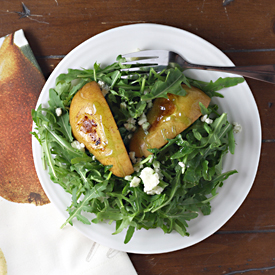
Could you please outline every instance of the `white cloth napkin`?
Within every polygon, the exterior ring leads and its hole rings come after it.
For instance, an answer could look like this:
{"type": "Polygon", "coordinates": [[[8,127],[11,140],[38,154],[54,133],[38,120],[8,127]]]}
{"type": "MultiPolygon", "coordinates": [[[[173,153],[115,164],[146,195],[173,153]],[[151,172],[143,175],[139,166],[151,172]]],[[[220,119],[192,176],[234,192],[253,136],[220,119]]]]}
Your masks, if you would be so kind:
{"type": "Polygon", "coordinates": [[[0,248],[4,255],[6,262],[8,275],[38,275],[89,275],[135,275],[137,274],[127,254],[119,251],[102,246],[88,239],[72,227],[68,226],[63,229],[59,229],[65,220],[51,203],[43,206],[37,206],[30,204],[23,204],[13,203],[0,198],[0,248]]]}

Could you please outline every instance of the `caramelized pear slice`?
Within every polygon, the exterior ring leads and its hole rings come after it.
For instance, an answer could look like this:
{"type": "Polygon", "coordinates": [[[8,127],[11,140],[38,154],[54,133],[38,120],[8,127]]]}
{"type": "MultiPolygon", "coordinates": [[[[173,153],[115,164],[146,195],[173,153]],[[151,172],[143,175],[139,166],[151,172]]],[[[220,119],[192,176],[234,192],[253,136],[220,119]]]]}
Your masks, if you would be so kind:
{"type": "Polygon", "coordinates": [[[73,98],[70,108],[70,123],[72,128],[72,132],[74,136],[79,142],[84,144],[86,147],[95,157],[99,161],[104,165],[112,165],[114,166],[110,169],[113,174],[119,177],[124,177],[133,173],[134,172],[133,167],[117,126],[109,107],[98,84],[95,81],[88,83],[79,90],[73,98]]]}
{"type": "Polygon", "coordinates": [[[149,111],[147,115],[147,119],[150,124],[150,128],[145,132],[140,126],[134,134],[130,142],[130,151],[134,151],[136,157],[148,156],[151,154],[147,149],[160,148],[167,143],[167,139],[172,139],[188,127],[201,116],[199,105],[200,101],[206,108],[210,102],[210,98],[202,91],[194,87],[189,88],[188,86],[182,85],[187,92],[186,96],[180,96],[172,94],[168,94],[168,99],[164,98],[159,98],[155,99],[153,106],[149,111]]]}

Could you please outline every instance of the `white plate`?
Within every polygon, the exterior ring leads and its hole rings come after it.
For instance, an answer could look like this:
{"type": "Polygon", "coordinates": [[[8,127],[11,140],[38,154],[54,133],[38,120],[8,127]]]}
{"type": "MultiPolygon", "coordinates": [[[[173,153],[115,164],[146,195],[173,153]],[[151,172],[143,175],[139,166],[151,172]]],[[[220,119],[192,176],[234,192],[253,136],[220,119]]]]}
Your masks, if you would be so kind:
{"type": "MultiPolygon", "coordinates": [[[[258,110],[252,94],[247,84],[243,83],[237,86],[222,91],[225,97],[224,99],[216,99],[220,106],[222,111],[227,112],[231,122],[238,121],[243,127],[243,131],[236,135],[236,151],[234,156],[227,155],[224,164],[224,170],[237,169],[239,173],[231,176],[220,190],[219,194],[212,202],[212,213],[208,216],[200,216],[189,223],[189,229],[190,237],[181,237],[178,233],[164,234],[161,229],[144,230],[136,231],[133,238],[126,246],[123,242],[126,232],[113,236],[114,225],[100,224],[85,225],[75,220],[74,227],[89,238],[105,246],[128,252],[149,254],[154,253],[163,253],[188,247],[201,241],[214,233],[228,221],[241,205],[251,188],[256,175],[259,160],[261,145],[261,128],[258,110]]],[[[163,49],[175,51],[194,63],[215,65],[232,66],[233,64],[221,51],[211,44],[197,36],[185,31],[176,28],[154,24],[136,24],[115,28],[104,32],[89,39],[70,52],[57,66],[46,83],[37,102],[37,107],[41,104],[47,104],[49,89],[55,86],[55,79],[61,73],[66,73],[68,68],[92,68],[94,63],[98,62],[104,66],[113,63],[118,55],[135,51],[137,49],[163,49]]],[[[59,185],[52,183],[47,173],[42,167],[40,146],[34,137],[32,143],[34,160],[37,173],[43,187],[50,200],[64,216],[64,221],[67,216],[66,208],[70,205],[70,196],[59,185]]],[[[201,71],[189,71],[187,75],[204,81],[215,80],[219,77],[225,77],[229,74],[201,71]]]]}

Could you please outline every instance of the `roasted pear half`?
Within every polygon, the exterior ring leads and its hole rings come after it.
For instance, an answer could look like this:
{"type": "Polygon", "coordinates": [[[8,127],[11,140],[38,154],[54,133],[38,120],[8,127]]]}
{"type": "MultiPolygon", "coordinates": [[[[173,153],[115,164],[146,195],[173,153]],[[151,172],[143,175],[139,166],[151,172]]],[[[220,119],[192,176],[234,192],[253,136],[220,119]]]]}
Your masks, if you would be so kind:
{"type": "Polygon", "coordinates": [[[119,177],[124,177],[133,173],[134,172],[133,167],[117,126],[107,102],[106,101],[98,84],[94,81],[83,86],[74,96],[70,106],[70,122],[73,135],[79,142],[84,144],[86,147],[95,157],[99,161],[104,165],[113,165],[111,170],[113,174],[119,177]]]}
{"type": "Polygon", "coordinates": [[[187,94],[184,96],[180,96],[172,94],[168,94],[168,99],[164,98],[159,98],[155,99],[153,106],[149,111],[147,115],[147,119],[150,124],[150,128],[145,132],[140,126],[134,134],[130,142],[130,151],[134,151],[136,157],[148,156],[151,154],[147,149],[159,148],[166,144],[168,139],[172,139],[188,127],[201,116],[199,105],[200,101],[206,108],[210,102],[210,98],[203,92],[199,89],[182,85],[187,94]]]}

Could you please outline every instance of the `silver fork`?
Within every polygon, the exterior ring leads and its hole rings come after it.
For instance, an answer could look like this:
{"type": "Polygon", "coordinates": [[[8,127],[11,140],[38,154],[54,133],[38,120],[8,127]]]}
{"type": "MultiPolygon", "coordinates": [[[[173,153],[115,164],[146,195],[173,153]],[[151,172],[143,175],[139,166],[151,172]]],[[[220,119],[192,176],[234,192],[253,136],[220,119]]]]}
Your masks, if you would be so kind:
{"type": "MultiPolygon", "coordinates": [[[[271,83],[275,83],[275,65],[266,65],[244,66],[229,66],[227,67],[211,66],[192,64],[186,61],[183,57],[176,53],[171,51],[163,50],[145,50],[122,55],[128,61],[121,63],[124,65],[139,65],[135,67],[121,69],[121,71],[128,71],[134,73],[148,72],[152,67],[157,71],[161,71],[166,68],[180,66],[183,70],[190,69],[194,69],[223,72],[235,74],[254,79],[262,81],[271,83]]],[[[127,75],[122,78],[129,78],[127,75]]]]}

